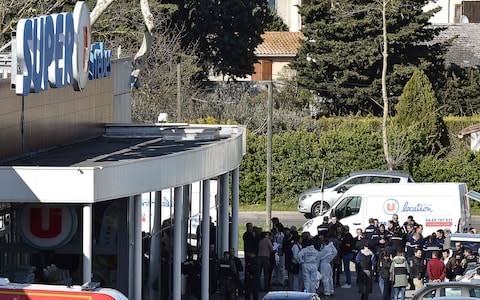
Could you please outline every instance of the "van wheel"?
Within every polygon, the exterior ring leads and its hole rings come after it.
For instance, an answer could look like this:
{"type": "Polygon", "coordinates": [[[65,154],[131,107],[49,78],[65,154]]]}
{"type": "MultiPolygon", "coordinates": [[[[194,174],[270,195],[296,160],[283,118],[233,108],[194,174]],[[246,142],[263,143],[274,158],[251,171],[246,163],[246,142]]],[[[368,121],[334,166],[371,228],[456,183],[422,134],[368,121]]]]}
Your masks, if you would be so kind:
{"type": "Polygon", "coordinates": [[[330,208],[329,204],[325,202],[323,204],[323,211],[320,211],[321,207],[321,202],[316,202],[312,207],[312,213],[313,217],[316,217],[323,214],[325,212],[330,208]]]}

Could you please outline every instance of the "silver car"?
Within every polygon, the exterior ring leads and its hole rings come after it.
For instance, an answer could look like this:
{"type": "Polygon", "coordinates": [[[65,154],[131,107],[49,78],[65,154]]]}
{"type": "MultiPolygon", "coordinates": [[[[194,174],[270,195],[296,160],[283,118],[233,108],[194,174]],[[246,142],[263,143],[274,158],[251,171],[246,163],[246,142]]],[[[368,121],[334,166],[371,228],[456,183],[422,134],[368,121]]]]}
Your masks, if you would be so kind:
{"type": "Polygon", "coordinates": [[[324,185],[323,192],[321,187],[307,190],[299,195],[298,208],[298,212],[305,214],[305,217],[312,218],[320,215],[331,207],[342,195],[346,191],[353,186],[358,184],[373,183],[400,183],[415,182],[409,173],[393,171],[371,170],[364,170],[350,173],[349,175],[342,177],[324,185]]]}
{"type": "Polygon", "coordinates": [[[431,283],[427,283],[423,288],[416,292],[412,298],[412,300],[434,299],[443,300],[459,300],[480,299],[480,282],[463,282],[453,281],[451,282],[431,283]]]}

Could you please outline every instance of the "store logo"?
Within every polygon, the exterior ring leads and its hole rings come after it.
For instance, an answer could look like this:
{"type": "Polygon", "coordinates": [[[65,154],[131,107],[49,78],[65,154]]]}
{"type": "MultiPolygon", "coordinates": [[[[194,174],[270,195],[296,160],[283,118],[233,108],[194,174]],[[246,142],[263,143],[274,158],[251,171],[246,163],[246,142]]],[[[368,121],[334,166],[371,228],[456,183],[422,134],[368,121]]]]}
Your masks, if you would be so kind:
{"type": "Polygon", "coordinates": [[[383,208],[385,213],[389,215],[392,215],[398,212],[399,208],[399,204],[397,200],[393,199],[387,199],[384,203],[383,208]]]}
{"type": "Polygon", "coordinates": [[[78,221],[76,212],[72,207],[62,206],[28,205],[23,208],[21,215],[21,234],[27,244],[35,248],[42,249],[54,249],[62,246],[66,244],[71,240],[77,229],[78,221]]]}
{"type": "Polygon", "coordinates": [[[91,33],[89,11],[85,1],[77,1],[73,13],[63,13],[37,17],[29,19],[22,19],[18,22],[16,30],[17,34],[16,41],[16,55],[18,70],[14,80],[16,94],[25,96],[32,92],[37,93],[50,87],[59,88],[71,84],[76,91],[80,91],[85,88],[88,77],[90,53],[91,33]]]}
{"type": "Polygon", "coordinates": [[[103,43],[97,42],[91,45],[88,78],[92,80],[111,76],[111,62],[112,50],[105,50],[103,43]]]}

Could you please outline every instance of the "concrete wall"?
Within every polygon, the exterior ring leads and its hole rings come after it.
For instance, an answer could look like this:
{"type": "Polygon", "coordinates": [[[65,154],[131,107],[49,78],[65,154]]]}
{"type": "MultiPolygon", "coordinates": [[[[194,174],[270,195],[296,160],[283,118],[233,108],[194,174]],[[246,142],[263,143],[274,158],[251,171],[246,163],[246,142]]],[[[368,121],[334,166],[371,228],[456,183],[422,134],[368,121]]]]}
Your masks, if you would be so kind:
{"type": "Polygon", "coordinates": [[[10,79],[0,79],[0,144],[0,161],[23,154],[72,142],[76,140],[89,138],[103,133],[105,123],[113,122],[113,77],[97,80],[89,81],[86,88],[83,92],[75,92],[71,86],[59,89],[50,89],[43,92],[22,97],[15,94],[15,90],[10,89],[10,79]]]}
{"type": "Polygon", "coordinates": [[[124,58],[115,60],[113,66],[113,75],[114,79],[113,88],[114,95],[113,102],[113,123],[131,123],[131,99],[130,80],[130,76],[132,69],[131,58],[127,57],[129,58],[124,58]]]}
{"type": "Polygon", "coordinates": [[[290,62],[291,64],[292,58],[275,58],[271,60],[273,61],[272,65],[272,79],[275,80],[279,80],[290,79],[295,75],[295,71],[290,68],[289,66],[290,62]]]}

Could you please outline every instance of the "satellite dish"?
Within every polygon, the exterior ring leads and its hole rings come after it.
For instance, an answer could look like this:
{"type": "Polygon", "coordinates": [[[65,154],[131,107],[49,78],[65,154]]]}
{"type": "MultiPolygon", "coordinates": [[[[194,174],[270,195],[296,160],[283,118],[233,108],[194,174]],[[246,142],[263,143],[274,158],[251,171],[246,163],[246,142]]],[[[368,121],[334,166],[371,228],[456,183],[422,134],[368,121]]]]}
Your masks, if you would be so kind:
{"type": "Polygon", "coordinates": [[[460,23],[464,24],[469,23],[468,17],[464,15],[463,14],[460,18],[460,23]]]}

